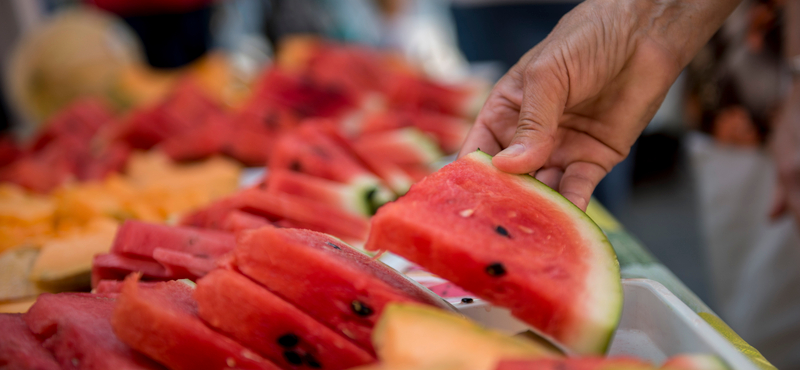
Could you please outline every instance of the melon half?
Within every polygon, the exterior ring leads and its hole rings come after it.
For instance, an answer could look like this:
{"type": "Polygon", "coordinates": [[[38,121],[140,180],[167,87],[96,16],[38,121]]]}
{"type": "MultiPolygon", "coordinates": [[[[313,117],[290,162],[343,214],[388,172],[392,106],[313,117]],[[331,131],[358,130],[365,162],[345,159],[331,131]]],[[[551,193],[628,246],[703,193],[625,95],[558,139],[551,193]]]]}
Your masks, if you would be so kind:
{"type": "Polygon", "coordinates": [[[493,166],[489,155],[476,151],[452,163],[413,186],[405,196],[381,208],[372,220],[371,232],[366,246],[368,250],[388,250],[422,266],[426,269],[499,306],[509,308],[512,314],[571,352],[579,354],[601,354],[606,350],[620,319],[623,299],[619,267],[613,248],[603,233],[586,214],[555,191],[528,175],[513,175],[499,171],[493,166]]]}

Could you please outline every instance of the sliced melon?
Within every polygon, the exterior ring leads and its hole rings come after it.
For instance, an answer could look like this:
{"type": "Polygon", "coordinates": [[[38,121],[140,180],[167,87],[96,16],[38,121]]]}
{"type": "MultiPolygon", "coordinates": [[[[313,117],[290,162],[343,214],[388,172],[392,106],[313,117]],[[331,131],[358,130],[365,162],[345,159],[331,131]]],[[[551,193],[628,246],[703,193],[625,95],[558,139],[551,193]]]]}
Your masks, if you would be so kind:
{"type": "Polygon", "coordinates": [[[466,370],[492,370],[501,358],[527,359],[549,357],[559,357],[560,354],[548,348],[522,338],[508,336],[502,333],[484,328],[465,318],[453,313],[420,305],[404,303],[394,303],[386,307],[373,332],[373,343],[380,359],[387,369],[452,368],[466,370]]]}
{"type": "Polygon", "coordinates": [[[527,323],[544,336],[556,341],[569,350],[581,354],[603,354],[621,317],[622,293],[619,266],[613,249],[603,233],[586,214],[556,192],[530,176],[504,173],[493,167],[490,155],[477,151],[456,161],[414,185],[404,197],[381,208],[372,220],[371,232],[366,250],[388,250],[413,262],[498,306],[509,308],[514,316],[527,323]]]}
{"type": "Polygon", "coordinates": [[[661,370],[727,370],[730,368],[718,357],[711,354],[683,354],[671,357],[662,365],[661,370]]]}
{"type": "Polygon", "coordinates": [[[521,360],[505,360],[500,363],[495,370],[655,370],[652,364],[635,358],[625,357],[585,357],[581,358],[553,359],[521,360]]]}

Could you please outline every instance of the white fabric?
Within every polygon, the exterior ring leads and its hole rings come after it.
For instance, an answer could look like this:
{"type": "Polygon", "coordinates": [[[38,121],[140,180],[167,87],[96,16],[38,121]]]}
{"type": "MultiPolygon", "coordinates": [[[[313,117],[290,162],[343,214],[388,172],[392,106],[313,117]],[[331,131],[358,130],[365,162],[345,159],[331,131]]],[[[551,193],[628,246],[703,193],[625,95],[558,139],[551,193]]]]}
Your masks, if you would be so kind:
{"type": "Polygon", "coordinates": [[[716,310],[733,329],[758,350],[779,369],[800,369],[800,234],[793,217],[787,216],[773,222],[768,217],[775,190],[776,172],[771,158],[764,151],[723,146],[700,134],[693,134],[688,145],[694,171],[700,205],[702,227],[710,263],[716,310]]]}

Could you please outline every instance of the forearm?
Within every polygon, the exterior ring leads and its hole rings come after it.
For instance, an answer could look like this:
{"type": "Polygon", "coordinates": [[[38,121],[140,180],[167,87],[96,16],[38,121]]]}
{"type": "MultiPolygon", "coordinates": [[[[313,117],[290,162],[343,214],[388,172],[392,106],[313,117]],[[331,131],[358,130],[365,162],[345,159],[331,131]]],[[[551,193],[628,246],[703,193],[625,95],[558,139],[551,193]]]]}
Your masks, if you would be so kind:
{"type": "Polygon", "coordinates": [[[644,37],[649,37],[658,43],[674,56],[681,69],[685,67],[700,49],[722,25],[725,20],[739,4],[741,0],[706,0],[702,1],[690,0],[666,0],[662,1],[644,0],[632,0],[631,4],[638,15],[638,32],[644,37]]]}

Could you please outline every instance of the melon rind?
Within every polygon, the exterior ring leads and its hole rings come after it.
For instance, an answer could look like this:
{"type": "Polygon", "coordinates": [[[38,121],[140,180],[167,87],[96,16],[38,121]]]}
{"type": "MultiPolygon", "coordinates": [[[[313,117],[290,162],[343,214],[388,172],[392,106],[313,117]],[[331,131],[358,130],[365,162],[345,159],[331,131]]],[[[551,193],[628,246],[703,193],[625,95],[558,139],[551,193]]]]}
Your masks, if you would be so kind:
{"type": "Polygon", "coordinates": [[[575,225],[584,239],[592,255],[588,258],[590,269],[586,277],[586,291],[591,295],[583,302],[584,312],[591,313],[590,319],[598,325],[593,329],[576,327],[573,331],[572,340],[561,341],[567,350],[582,354],[598,354],[605,353],[621,318],[623,299],[623,294],[619,264],[613,247],[603,232],[589,216],[555,190],[529,175],[512,175],[496,169],[492,163],[492,156],[479,150],[467,155],[465,159],[472,160],[495,170],[499,176],[505,176],[518,179],[522,188],[528,188],[534,193],[545,196],[557,205],[575,221],[575,225]]]}
{"type": "MultiPolygon", "coordinates": [[[[536,331],[570,353],[593,355],[605,353],[620,319],[623,299],[619,267],[614,251],[604,234],[586,214],[561,195],[529,175],[514,175],[499,171],[491,163],[492,157],[480,151],[476,151],[458,160],[475,171],[482,172],[490,185],[496,179],[509,194],[529,192],[542,208],[555,212],[552,216],[562,222],[570,234],[565,234],[568,246],[580,240],[578,248],[570,248],[570,259],[565,260],[565,270],[571,270],[569,262],[577,258],[583,280],[571,279],[570,303],[559,304],[560,298],[541,302],[553,305],[552,317],[537,312],[525,296],[519,296],[526,291],[535,294],[559,288],[537,288],[537,279],[531,280],[524,276],[508,275],[509,282],[498,286],[497,297],[491,281],[478,282],[473,265],[486,262],[486,253],[471,254],[470,249],[448,244],[444,226],[422,222],[418,219],[410,219],[404,212],[403,199],[410,199],[407,211],[427,209],[426,196],[402,198],[396,203],[388,205],[372,219],[372,232],[366,246],[368,250],[390,250],[457,283],[462,280],[483,286],[461,286],[465,289],[488,289],[484,298],[499,306],[508,307],[513,314],[524,321],[526,317],[548,327],[536,331]],[[466,271],[446,261],[451,258],[464,259],[476,258],[466,271]]],[[[444,182],[435,186],[446,186],[447,177],[439,177],[435,174],[414,186],[424,189],[427,181],[444,182]]],[[[504,243],[504,253],[509,253],[509,243],[504,243]]],[[[475,234],[483,242],[487,242],[482,234],[475,234]]],[[[505,255],[504,259],[515,259],[514,255],[505,255]]],[[[436,187],[421,191],[436,192],[436,187]]],[[[525,268],[521,263],[515,263],[516,268],[525,268]]],[[[435,210],[426,216],[435,217],[435,210]]],[[[480,296],[483,292],[472,290],[480,296]]],[[[409,194],[415,194],[413,186],[409,194]]],[[[447,216],[451,222],[459,222],[447,216]]],[[[438,202],[430,207],[439,207],[438,202]]]]}

